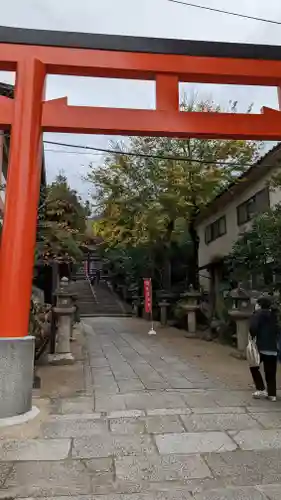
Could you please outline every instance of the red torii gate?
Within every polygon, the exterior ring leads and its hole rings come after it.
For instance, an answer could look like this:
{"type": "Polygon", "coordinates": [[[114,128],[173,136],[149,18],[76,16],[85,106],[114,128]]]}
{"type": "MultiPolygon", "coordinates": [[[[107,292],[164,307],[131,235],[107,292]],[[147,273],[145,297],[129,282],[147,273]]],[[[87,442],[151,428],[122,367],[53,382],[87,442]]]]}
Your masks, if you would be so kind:
{"type": "Polygon", "coordinates": [[[15,100],[0,96],[0,129],[11,129],[11,145],[6,196],[6,204],[1,249],[0,276],[0,337],[22,337],[27,336],[36,228],[36,223],[40,181],[41,135],[43,131],[77,133],[214,138],[233,138],[275,140],[281,139],[281,113],[276,110],[263,109],[263,114],[188,113],[179,111],[179,82],[195,82],[248,85],[281,86],[281,47],[157,39],[29,30],[3,27],[0,31],[0,70],[16,71],[16,83],[15,100]],[[156,80],[156,110],[114,109],[109,108],[68,106],[66,97],[44,103],[44,87],[47,74],[150,80],[156,80]]]}

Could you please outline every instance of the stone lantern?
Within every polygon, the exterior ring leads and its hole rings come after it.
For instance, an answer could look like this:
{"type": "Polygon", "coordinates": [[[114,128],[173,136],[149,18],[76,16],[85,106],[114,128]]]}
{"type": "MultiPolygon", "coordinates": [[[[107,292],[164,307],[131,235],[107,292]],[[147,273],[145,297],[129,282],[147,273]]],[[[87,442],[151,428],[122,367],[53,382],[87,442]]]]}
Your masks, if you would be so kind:
{"type": "Polygon", "coordinates": [[[160,309],[160,323],[163,327],[167,325],[168,321],[168,315],[169,309],[172,303],[175,294],[170,291],[162,290],[161,290],[157,292],[157,298],[158,306],[160,309]]]}
{"type": "Polygon", "coordinates": [[[70,340],[72,335],[73,317],[76,308],[73,305],[73,300],[68,278],[64,277],[60,280],[60,285],[55,294],[57,300],[56,305],[53,310],[57,317],[57,334],[56,353],[50,356],[49,360],[53,364],[72,364],[74,361],[70,348],[70,340]]]}
{"type": "Polygon", "coordinates": [[[170,302],[166,299],[168,298],[162,298],[159,303],[160,313],[160,320],[161,326],[165,326],[167,325],[168,317],[168,309],[170,305],[170,302]]]}
{"type": "Polygon", "coordinates": [[[236,324],[237,340],[237,347],[240,354],[244,357],[245,355],[246,349],[248,342],[249,320],[253,313],[253,307],[251,303],[251,298],[247,291],[240,286],[229,293],[232,300],[232,308],[228,312],[230,317],[234,320],[236,324]]]}
{"type": "Polygon", "coordinates": [[[73,336],[73,332],[74,328],[77,323],[80,323],[80,315],[79,310],[77,304],[78,299],[78,295],[75,290],[73,284],[69,283],[69,292],[72,300],[72,304],[75,310],[73,315],[72,316],[72,324],[71,335],[70,340],[71,342],[75,340],[73,336]]]}
{"type": "Polygon", "coordinates": [[[184,300],[184,301],[181,307],[186,312],[187,316],[188,335],[185,336],[195,336],[196,332],[196,312],[199,308],[199,302],[201,295],[198,291],[194,289],[192,285],[189,288],[188,292],[183,293],[181,296],[184,300]]]}
{"type": "Polygon", "coordinates": [[[136,285],[137,286],[132,286],[131,291],[132,309],[132,316],[137,318],[140,314],[141,301],[139,295],[138,286],[136,285]]]}

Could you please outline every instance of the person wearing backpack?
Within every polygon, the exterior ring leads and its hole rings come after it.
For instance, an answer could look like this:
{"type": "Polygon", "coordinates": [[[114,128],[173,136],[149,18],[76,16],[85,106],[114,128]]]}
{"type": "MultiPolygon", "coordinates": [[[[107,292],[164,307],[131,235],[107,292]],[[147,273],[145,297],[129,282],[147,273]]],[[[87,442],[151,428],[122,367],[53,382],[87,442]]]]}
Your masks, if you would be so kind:
{"type": "Polygon", "coordinates": [[[272,298],[269,296],[261,296],[258,300],[259,309],[254,313],[250,321],[250,325],[249,329],[250,335],[255,341],[260,355],[260,362],[263,363],[266,383],[266,387],[260,371],[260,366],[252,366],[250,369],[256,389],[252,396],[257,399],[267,397],[270,401],[275,402],[276,400],[276,380],[277,366],[278,344],[280,328],[278,324],[277,314],[272,309],[272,298]]]}

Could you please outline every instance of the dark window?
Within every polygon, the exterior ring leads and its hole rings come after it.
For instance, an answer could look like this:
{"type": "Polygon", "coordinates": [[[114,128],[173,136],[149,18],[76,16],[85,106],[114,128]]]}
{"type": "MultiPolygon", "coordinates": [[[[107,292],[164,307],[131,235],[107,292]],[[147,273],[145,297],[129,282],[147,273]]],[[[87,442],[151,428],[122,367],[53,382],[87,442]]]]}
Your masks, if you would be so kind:
{"type": "Polygon", "coordinates": [[[254,216],[267,210],[270,206],[269,193],[269,189],[265,188],[257,193],[246,201],[237,207],[237,221],[238,225],[242,225],[251,220],[254,216]]]}
{"type": "Polygon", "coordinates": [[[223,216],[211,224],[206,227],[205,232],[205,240],[206,244],[208,244],[217,239],[225,234],[226,234],[226,218],[227,217],[223,216]]]}

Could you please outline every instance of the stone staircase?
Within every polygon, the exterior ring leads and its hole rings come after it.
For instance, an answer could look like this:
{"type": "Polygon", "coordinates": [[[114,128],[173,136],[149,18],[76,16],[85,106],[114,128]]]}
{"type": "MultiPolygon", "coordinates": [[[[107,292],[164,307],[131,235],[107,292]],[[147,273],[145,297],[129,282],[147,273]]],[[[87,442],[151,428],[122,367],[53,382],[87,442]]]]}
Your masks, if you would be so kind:
{"type": "Polygon", "coordinates": [[[102,281],[97,285],[91,286],[88,280],[84,277],[77,275],[76,277],[75,290],[78,295],[78,299],[77,303],[79,308],[80,316],[83,317],[126,317],[131,316],[131,309],[129,305],[122,302],[110,288],[110,287],[107,283],[102,281]]]}

